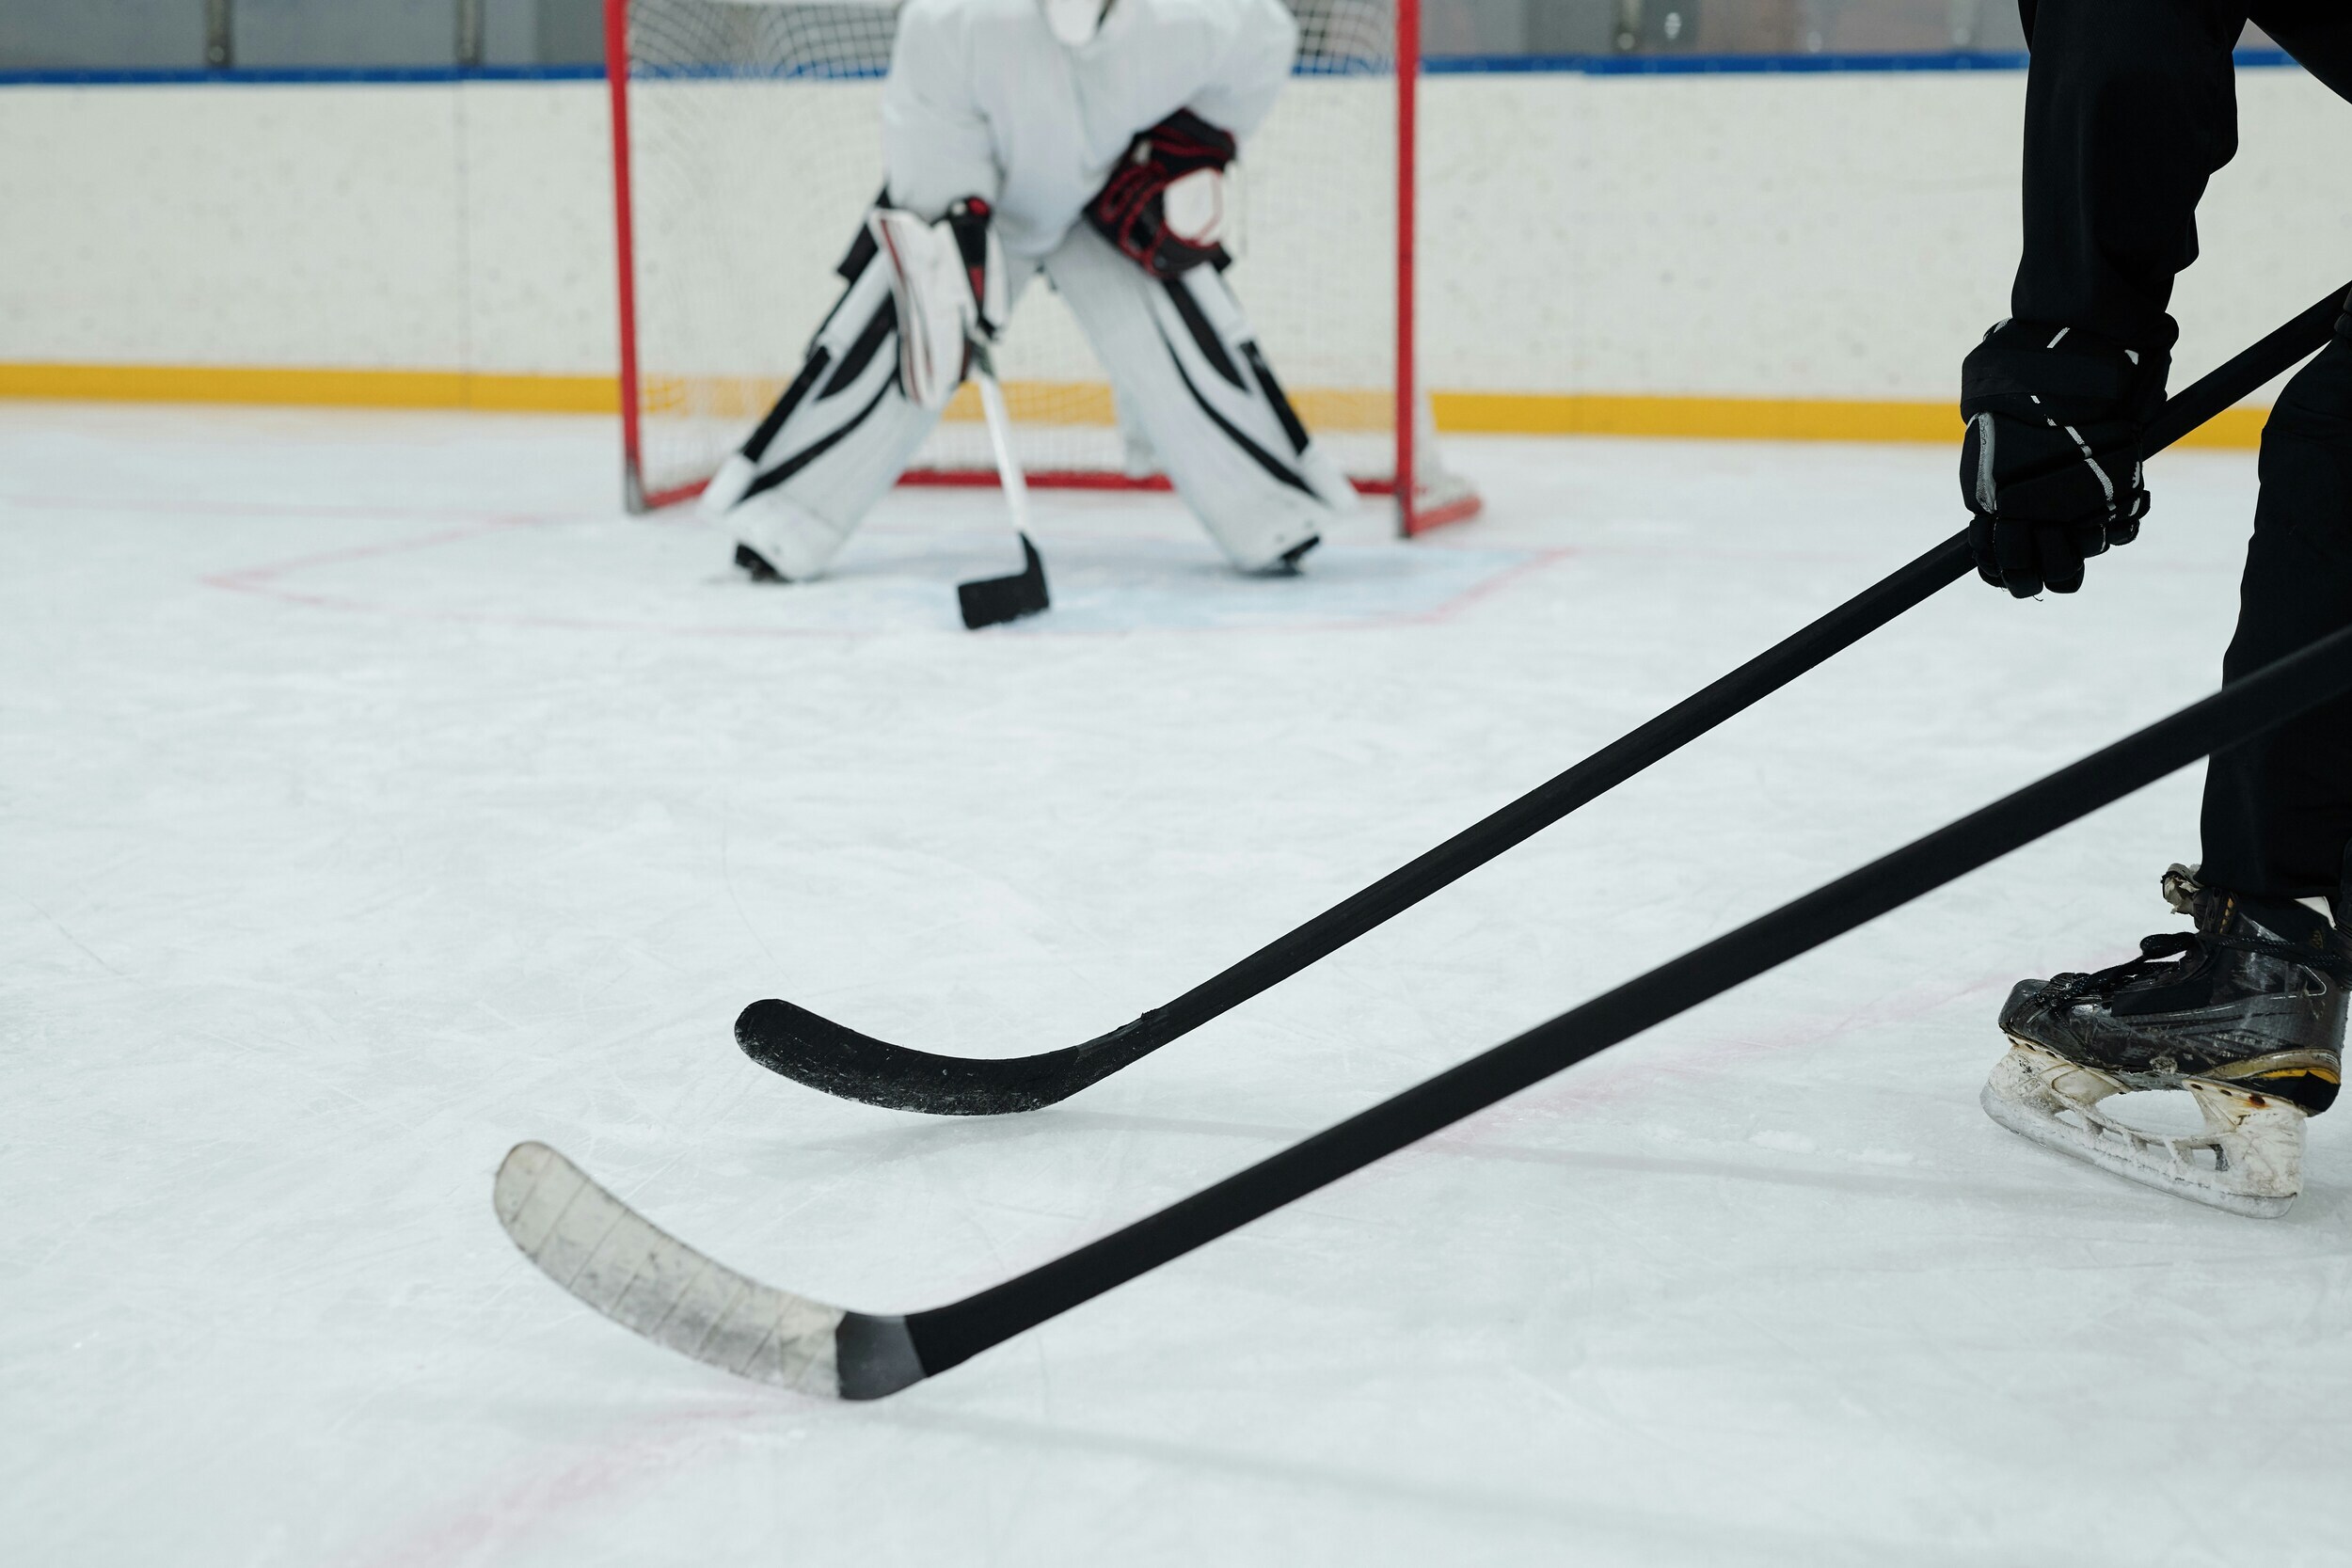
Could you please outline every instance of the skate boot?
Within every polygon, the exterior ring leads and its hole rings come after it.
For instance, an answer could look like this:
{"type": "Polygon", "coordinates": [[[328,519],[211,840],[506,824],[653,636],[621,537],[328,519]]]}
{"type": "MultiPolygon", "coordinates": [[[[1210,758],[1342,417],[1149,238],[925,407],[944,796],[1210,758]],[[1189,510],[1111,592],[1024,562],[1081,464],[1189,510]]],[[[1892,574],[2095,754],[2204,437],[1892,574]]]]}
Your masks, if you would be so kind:
{"type": "Polygon", "coordinates": [[[1289,578],[1304,576],[1301,566],[1302,560],[1322,543],[1320,535],[1311,535],[1283,551],[1276,560],[1255,570],[1251,575],[1263,578],[1289,578]]]}
{"type": "Polygon", "coordinates": [[[750,580],[755,583],[781,583],[790,581],[763,556],[747,545],[739,542],[735,546],[733,564],[747,575],[750,580]]]}
{"type": "Polygon", "coordinates": [[[2281,1216],[2299,1191],[2305,1120],[2332,1104],[2338,1089],[2352,969],[2352,936],[2296,900],[2248,896],[2199,885],[2191,869],[2175,864],[2163,879],[2166,900],[2197,922],[2195,932],[2144,938],[2139,958],[2106,970],[2018,982],[1998,1019],[2012,1046],[1984,1088],[1980,1102],[1995,1121],[2029,1139],[2153,1186],[2247,1216],[2281,1216]],[[2198,1132],[2168,1134],[2134,1128],[2102,1112],[2101,1101],[2120,1092],[2180,1088],[2192,1095],[2205,1124],[2198,1132]]]}

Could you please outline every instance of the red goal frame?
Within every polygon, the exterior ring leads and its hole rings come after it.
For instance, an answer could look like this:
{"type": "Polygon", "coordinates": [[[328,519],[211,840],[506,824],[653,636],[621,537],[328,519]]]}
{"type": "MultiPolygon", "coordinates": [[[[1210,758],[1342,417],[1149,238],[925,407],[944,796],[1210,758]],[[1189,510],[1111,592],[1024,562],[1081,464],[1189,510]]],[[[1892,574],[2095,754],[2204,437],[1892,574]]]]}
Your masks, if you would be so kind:
{"type": "MultiPolygon", "coordinates": [[[[1418,93],[1421,72],[1421,0],[1395,0],[1397,101],[1393,459],[1391,478],[1353,480],[1359,492],[1394,497],[1399,534],[1406,538],[1477,515],[1481,501],[1473,495],[1424,509],[1416,500],[1418,355],[1416,318],[1418,93]]],[[[637,331],[636,264],[628,94],[629,64],[628,24],[629,0],[604,0],[604,46],[612,138],[619,347],[618,377],[626,504],[631,513],[645,513],[691,499],[704,488],[704,481],[650,492],[644,487],[641,386],[637,331]]],[[[1046,489],[1164,492],[1171,487],[1164,475],[1136,478],[1107,470],[1044,470],[1025,475],[1030,486],[1046,489]]],[[[904,485],[995,486],[1000,482],[993,469],[912,469],[898,481],[904,485]]]]}

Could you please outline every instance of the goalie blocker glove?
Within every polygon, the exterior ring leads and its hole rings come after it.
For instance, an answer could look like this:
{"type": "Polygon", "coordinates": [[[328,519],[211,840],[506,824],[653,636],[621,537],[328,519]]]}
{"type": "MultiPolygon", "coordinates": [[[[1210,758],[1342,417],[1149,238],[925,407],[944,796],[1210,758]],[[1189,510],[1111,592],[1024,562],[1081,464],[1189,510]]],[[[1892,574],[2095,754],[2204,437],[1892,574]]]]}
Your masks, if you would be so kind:
{"type": "Polygon", "coordinates": [[[1180,110],[1136,136],[1105,184],[1086,209],[1089,222],[1124,254],[1157,278],[1171,278],[1205,262],[1223,268],[1232,259],[1223,243],[1228,231],[1226,172],[1238,154],[1233,136],[1188,110],[1180,110]]]}
{"type": "Polygon", "coordinates": [[[1960,475],[1964,500],[1972,512],[1969,543],[1980,578],[2018,597],[2078,590],[2087,558],[2132,541],[2150,502],[2141,476],[2140,430],[2163,401],[2169,356],[2127,349],[2088,333],[2050,324],[2008,320],[1994,326],[1963,361],[1961,411],[1967,421],[1960,475]]]}
{"type": "Polygon", "coordinates": [[[868,215],[868,230],[887,269],[898,321],[901,388],[909,401],[927,410],[944,408],[967,373],[972,341],[993,342],[1009,312],[1009,284],[989,202],[973,196],[954,202],[935,225],[899,208],[879,207],[868,215]]]}

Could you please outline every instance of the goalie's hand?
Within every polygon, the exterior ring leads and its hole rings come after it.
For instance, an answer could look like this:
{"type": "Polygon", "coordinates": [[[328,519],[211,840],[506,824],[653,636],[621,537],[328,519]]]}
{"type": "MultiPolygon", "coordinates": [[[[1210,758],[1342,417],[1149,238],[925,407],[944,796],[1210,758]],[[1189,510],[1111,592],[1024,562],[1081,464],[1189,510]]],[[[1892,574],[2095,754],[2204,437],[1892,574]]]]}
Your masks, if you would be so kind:
{"type": "Polygon", "coordinates": [[[969,370],[973,342],[993,343],[1009,312],[1009,278],[988,201],[975,196],[955,201],[936,225],[904,210],[882,207],[868,214],[867,225],[889,276],[898,325],[900,385],[908,400],[926,409],[944,408],[969,370]]]}
{"type": "Polygon", "coordinates": [[[1997,325],[1963,361],[1962,412],[1968,422],[1959,472],[1963,497],[1973,515],[1968,538],[1980,578],[2020,598],[2080,589],[2086,559],[2134,540],[2150,500],[2141,477],[2140,429],[2162,401],[2169,356],[2133,352],[2077,330],[2012,320],[1997,325]]]}
{"type": "Polygon", "coordinates": [[[1232,261],[1224,243],[1231,229],[1227,172],[1238,153],[1234,137],[1188,110],[1180,110],[1136,136],[1105,184],[1087,208],[1087,219],[1124,254],[1157,278],[1171,278],[1205,262],[1222,267],[1232,261]]]}
{"type": "Polygon", "coordinates": [[[1009,281],[1001,244],[993,229],[992,205],[977,196],[961,198],[950,204],[940,225],[952,237],[973,301],[966,322],[970,334],[991,343],[996,341],[1009,313],[1009,281]]]}

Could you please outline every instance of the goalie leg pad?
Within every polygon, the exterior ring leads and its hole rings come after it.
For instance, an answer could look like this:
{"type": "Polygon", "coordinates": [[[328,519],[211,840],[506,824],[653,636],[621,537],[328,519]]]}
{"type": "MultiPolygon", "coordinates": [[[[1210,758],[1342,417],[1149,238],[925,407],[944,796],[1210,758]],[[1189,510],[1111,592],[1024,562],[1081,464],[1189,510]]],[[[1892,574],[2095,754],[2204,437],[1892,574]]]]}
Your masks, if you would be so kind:
{"type": "Polygon", "coordinates": [[[1165,281],[1149,277],[1090,228],[1080,225],[1042,264],[1110,377],[1122,417],[1139,429],[1176,488],[1232,562],[1247,571],[1270,569],[1357,507],[1353,489],[1299,422],[1254,339],[1241,307],[1218,272],[1203,266],[1165,281]]]}
{"type": "Polygon", "coordinates": [[[702,513],[715,527],[765,560],[787,579],[816,577],[907,467],[940,418],[939,409],[923,407],[907,398],[901,382],[898,315],[889,269],[867,246],[834,309],[816,333],[800,373],[740,449],[717,472],[701,498],[702,513]]]}

